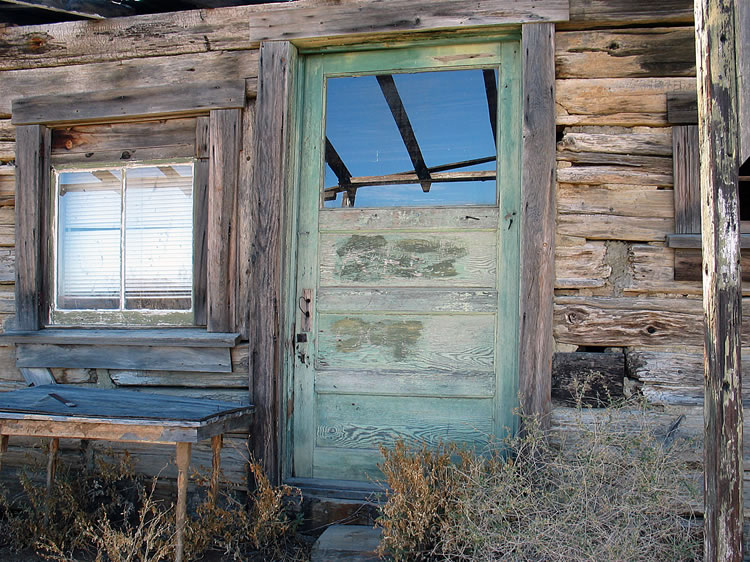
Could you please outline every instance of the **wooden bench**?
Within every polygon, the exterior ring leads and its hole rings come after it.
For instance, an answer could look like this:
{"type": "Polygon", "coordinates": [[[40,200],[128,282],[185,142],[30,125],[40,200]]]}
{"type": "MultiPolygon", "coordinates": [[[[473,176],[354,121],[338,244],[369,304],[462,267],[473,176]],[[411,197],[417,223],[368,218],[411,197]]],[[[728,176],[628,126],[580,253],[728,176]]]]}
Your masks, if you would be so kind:
{"type": "Polygon", "coordinates": [[[192,444],[210,438],[213,456],[210,495],[215,500],[218,491],[220,458],[223,434],[229,431],[248,427],[254,406],[212,400],[184,398],[141,392],[102,389],[65,385],[44,385],[0,394],[0,468],[3,453],[7,451],[9,436],[30,436],[51,438],[47,475],[48,491],[53,481],[60,438],[88,439],[176,445],[177,483],[178,493],[176,511],[175,559],[179,562],[183,560],[186,515],[188,470],[192,444]]]}

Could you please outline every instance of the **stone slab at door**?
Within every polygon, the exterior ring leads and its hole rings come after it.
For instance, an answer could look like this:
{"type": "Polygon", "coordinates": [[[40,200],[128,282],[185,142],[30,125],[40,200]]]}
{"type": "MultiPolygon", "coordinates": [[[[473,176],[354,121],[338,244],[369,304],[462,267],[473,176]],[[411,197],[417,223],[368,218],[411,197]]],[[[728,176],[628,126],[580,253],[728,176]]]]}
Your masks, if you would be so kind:
{"type": "Polygon", "coordinates": [[[520,79],[518,38],[511,35],[477,42],[310,55],[303,60],[300,96],[299,175],[296,216],[296,286],[290,288],[295,300],[295,350],[289,395],[294,402],[287,437],[291,461],[287,476],[360,481],[379,478],[380,446],[392,446],[399,438],[411,443],[459,442],[480,448],[514,430],[518,385],[519,220],[520,180],[520,79]]]}

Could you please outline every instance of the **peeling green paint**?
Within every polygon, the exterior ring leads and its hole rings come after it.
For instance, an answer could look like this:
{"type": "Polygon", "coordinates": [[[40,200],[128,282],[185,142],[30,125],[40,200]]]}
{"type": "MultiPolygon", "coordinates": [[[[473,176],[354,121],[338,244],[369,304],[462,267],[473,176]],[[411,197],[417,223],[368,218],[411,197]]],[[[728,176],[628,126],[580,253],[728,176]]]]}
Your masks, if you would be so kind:
{"type": "Polygon", "coordinates": [[[372,346],[390,349],[395,360],[402,360],[406,359],[417,343],[422,334],[423,326],[422,321],[408,320],[403,320],[368,322],[360,318],[353,318],[349,317],[336,321],[331,327],[336,340],[336,350],[342,353],[354,353],[366,346],[372,346]]]}
{"type": "Polygon", "coordinates": [[[364,235],[354,234],[337,245],[336,253],[339,258],[336,270],[338,277],[343,280],[358,282],[374,282],[386,277],[413,278],[450,278],[458,275],[458,261],[469,253],[465,247],[443,239],[435,238],[415,238],[388,240],[382,235],[364,235]]]}

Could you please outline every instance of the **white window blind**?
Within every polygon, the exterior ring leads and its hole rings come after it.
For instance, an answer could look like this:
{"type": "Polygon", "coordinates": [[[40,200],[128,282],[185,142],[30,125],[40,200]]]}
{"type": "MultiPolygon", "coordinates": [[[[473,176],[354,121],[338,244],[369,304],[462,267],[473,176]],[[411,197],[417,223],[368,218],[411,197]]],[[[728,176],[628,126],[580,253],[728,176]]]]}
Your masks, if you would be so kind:
{"type": "Polygon", "coordinates": [[[192,308],[193,201],[193,164],[154,165],[87,171],[65,171],[57,174],[58,195],[56,304],[58,309],[187,310],[192,308]]]}

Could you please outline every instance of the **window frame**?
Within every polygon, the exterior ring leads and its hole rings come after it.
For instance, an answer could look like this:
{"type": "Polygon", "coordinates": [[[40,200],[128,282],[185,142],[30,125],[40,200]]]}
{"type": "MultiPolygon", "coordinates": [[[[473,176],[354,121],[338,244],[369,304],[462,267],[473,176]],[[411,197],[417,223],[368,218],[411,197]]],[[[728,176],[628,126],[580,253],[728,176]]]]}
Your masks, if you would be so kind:
{"type": "MultiPolygon", "coordinates": [[[[194,196],[196,189],[196,158],[185,157],[159,160],[139,160],[115,163],[100,162],[84,164],[71,164],[53,165],[51,172],[54,181],[50,182],[51,194],[47,204],[51,206],[49,231],[51,238],[49,248],[50,255],[47,261],[50,265],[47,269],[49,293],[43,296],[48,300],[44,308],[47,313],[46,321],[47,325],[56,327],[71,326],[78,327],[103,325],[123,327],[164,326],[194,326],[195,295],[196,291],[196,242],[195,238],[196,218],[199,214],[194,196]],[[67,172],[110,170],[121,170],[168,165],[183,165],[188,164],[192,167],[192,211],[191,216],[193,247],[191,253],[192,280],[190,309],[125,309],[121,303],[119,309],[89,308],[59,308],[58,303],[60,245],[59,223],[60,217],[59,176],[67,172]]],[[[120,282],[125,283],[121,271],[120,282]]],[[[120,292],[124,291],[124,287],[120,286],[120,292]]],[[[124,248],[121,242],[120,251],[124,248]]],[[[123,237],[126,231],[123,227],[123,237]]]]}
{"type": "MultiPolygon", "coordinates": [[[[240,158],[245,100],[245,79],[231,81],[99,91],[79,94],[39,96],[14,100],[12,122],[16,127],[16,324],[1,337],[5,343],[17,343],[17,365],[27,367],[75,367],[132,368],[132,353],[118,354],[102,353],[102,344],[114,349],[125,345],[138,354],[138,369],[191,370],[186,361],[188,349],[193,349],[193,361],[203,371],[224,372],[232,367],[227,351],[237,343],[244,329],[242,299],[234,292],[242,290],[237,279],[237,254],[245,250],[237,236],[238,202],[245,195],[239,192],[240,158]],[[143,124],[164,122],[185,117],[195,118],[194,145],[186,156],[194,159],[194,246],[199,251],[194,257],[194,327],[170,327],[163,329],[146,326],[126,329],[109,322],[104,325],[88,325],[82,329],[45,325],[51,254],[51,151],[53,130],[86,125],[143,124]],[[186,353],[166,355],[163,350],[180,346],[186,353]],[[158,341],[165,341],[167,347],[156,347],[158,341]],[[78,343],[69,346],[70,337],[74,337],[78,343]]],[[[132,158],[126,150],[120,155],[123,160],[132,158]]]]}

